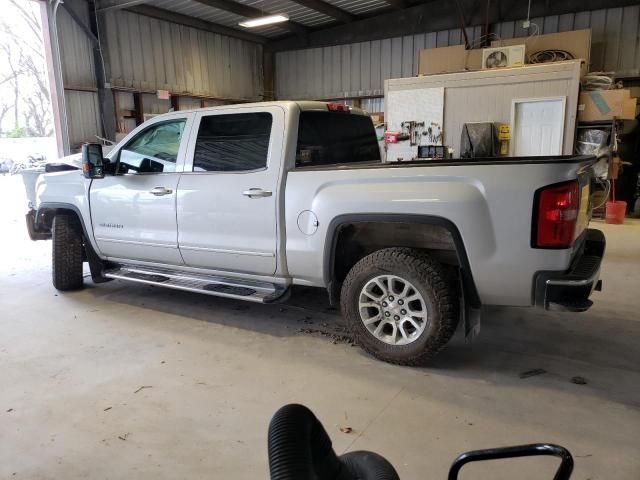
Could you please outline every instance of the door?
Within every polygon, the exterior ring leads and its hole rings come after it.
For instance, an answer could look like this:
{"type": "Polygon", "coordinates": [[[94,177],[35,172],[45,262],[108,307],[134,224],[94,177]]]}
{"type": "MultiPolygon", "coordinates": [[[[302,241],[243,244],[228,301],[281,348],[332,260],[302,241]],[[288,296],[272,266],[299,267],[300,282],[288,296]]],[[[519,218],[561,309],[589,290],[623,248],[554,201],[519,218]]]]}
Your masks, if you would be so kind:
{"type": "Polygon", "coordinates": [[[545,156],[562,155],[563,147],[563,138],[565,118],[565,105],[566,97],[553,97],[555,98],[525,99],[517,99],[512,102],[512,122],[513,130],[511,156],[545,156]]]}
{"type": "Polygon", "coordinates": [[[180,173],[182,169],[187,142],[183,140],[184,134],[189,131],[189,117],[183,115],[142,125],[115,155],[111,156],[112,161],[118,160],[118,175],[113,175],[91,182],[90,203],[93,229],[97,245],[102,254],[111,258],[137,260],[177,265],[183,264],[177,245],[176,194],[180,173]]]}
{"type": "Polygon", "coordinates": [[[187,266],[217,270],[249,273],[259,275],[273,275],[276,269],[277,255],[278,190],[282,157],[285,111],[279,107],[250,107],[219,110],[214,114],[202,113],[196,118],[184,172],[180,181],[177,200],[178,240],[180,251],[187,266]]]}

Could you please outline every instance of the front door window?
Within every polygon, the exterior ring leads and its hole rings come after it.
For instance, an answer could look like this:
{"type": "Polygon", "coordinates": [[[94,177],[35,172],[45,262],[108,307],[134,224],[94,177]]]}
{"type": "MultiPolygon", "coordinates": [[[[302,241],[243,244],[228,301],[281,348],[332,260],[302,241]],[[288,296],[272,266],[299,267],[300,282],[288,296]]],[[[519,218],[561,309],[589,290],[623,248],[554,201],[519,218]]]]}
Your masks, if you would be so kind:
{"type": "Polygon", "coordinates": [[[119,173],[168,173],[175,172],[178,153],[185,125],[187,119],[178,119],[154,124],[137,135],[121,149],[119,160],[119,173]]]}

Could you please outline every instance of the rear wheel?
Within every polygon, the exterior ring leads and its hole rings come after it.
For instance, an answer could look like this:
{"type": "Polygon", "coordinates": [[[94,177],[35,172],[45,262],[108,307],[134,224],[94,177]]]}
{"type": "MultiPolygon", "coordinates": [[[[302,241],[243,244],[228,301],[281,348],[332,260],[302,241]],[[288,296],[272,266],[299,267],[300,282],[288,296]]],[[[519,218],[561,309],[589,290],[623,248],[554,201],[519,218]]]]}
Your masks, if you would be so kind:
{"type": "Polygon", "coordinates": [[[68,214],[59,214],[54,217],[52,228],[52,279],[54,287],[59,290],[64,291],[73,290],[81,288],[83,284],[83,242],[82,229],[76,216],[68,214]]]}
{"type": "Polygon", "coordinates": [[[365,350],[376,357],[388,362],[405,365],[421,365],[441,350],[454,334],[459,320],[457,289],[454,283],[450,281],[443,266],[428,255],[418,250],[406,248],[389,248],[375,252],[360,260],[349,272],[342,287],[341,306],[349,328],[356,340],[365,350]]]}

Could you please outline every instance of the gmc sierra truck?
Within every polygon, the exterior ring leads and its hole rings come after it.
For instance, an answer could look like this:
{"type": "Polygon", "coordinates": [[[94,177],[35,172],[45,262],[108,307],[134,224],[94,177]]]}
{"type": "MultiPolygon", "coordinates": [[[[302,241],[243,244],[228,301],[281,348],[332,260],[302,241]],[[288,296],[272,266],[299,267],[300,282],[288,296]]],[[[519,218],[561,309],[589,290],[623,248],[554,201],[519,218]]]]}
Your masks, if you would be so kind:
{"type": "Polygon", "coordinates": [[[454,160],[422,160],[392,164],[383,164],[372,120],[364,111],[328,103],[287,101],[237,105],[168,113],[156,117],[137,127],[104,158],[99,144],[83,145],[82,169],[40,175],[36,186],[36,206],[26,216],[32,240],[52,239],[53,286],[63,292],[83,286],[83,261],[88,263],[94,283],[116,279],[262,303],[283,301],[294,284],[325,288],[333,305],[338,303],[355,340],[367,351],[385,361],[408,365],[423,364],[448,342],[461,321],[468,336],[477,330],[483,305],[535,306],[546,309],[584,311],[591,305],[590,294],[601,286],[598,277],[606,240],[600,231],[587,228],[590,217],[589,195],[594,159],[590,157],[479,158],[454,160]]]}

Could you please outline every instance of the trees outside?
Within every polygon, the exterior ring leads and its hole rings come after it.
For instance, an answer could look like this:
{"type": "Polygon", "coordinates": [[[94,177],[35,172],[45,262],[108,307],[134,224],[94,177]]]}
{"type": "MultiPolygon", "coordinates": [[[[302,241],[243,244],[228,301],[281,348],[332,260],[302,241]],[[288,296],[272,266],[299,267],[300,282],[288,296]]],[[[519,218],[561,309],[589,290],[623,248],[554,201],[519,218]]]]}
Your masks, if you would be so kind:
{"type": "Polygon", "coordinates": [[[45,137],[53,134],[53,126],[51,104],[48,83],[38,2],[26,0],[0,0],[4,12],[0,19],[0,135],[16,137],[25,136],[45,137]]]}

